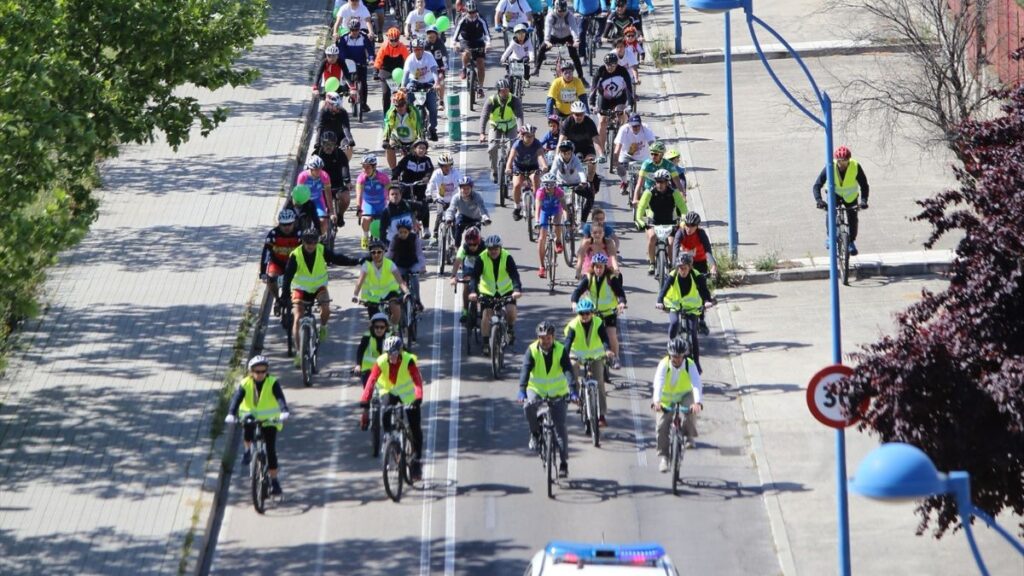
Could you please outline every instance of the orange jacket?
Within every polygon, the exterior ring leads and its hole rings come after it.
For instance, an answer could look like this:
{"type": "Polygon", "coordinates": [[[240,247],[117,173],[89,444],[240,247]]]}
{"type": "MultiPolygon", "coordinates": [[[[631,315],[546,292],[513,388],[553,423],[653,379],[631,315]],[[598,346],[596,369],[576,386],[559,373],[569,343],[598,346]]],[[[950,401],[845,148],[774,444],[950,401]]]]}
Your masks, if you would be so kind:
{"type": "Polygon", "coordinates": [[[373,67],[379,70],[385,70],[389,71],[403,66],[406,59],[409,55],[409,48],[401,42],[395,46],[386,40],[377,52],[373,67]]]}

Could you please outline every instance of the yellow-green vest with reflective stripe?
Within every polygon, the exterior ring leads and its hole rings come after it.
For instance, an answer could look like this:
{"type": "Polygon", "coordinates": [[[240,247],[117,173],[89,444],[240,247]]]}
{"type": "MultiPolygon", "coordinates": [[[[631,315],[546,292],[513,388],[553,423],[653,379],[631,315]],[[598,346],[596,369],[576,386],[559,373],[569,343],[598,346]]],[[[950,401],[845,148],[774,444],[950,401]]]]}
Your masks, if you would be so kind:
{"type": "MultiPolygon", "coordinates": [[[[251,376],[247,376],[241,383],[244,393],[243,399],[240,405],[239,411],[240,417],[251,415],[261,422],[265,423],[270,420],[275,420],[279,419],[281,412],[277,399],[272,392],[277,377],[267,375],[259,393],[257,393],[255,382],[251,376]]],[[[268,426],[281,430],[283,426],[279,421],[268,426]]]]}
{"type": "Polygon", "coordinates": [[[835,193],[843,199],[845,203],[849,204],[853,203],[858,199],[860,189],[857,181],[857,177],[859,173],[859,166],[856,160],[850,160],[844,178],[840,178],[838,163],[834,161],[834,177],[835,193]]]}
{"type": "Polygon", "coordinates": [[[503,131],[508,131],[516,126],[516,119],[512,107],[512,96],[511,92],[508,99],[503,105],[500,101],[497,95],[491,97],[492,110],[489,117],[490,124],[503,131]]]}
{"type": "Polygon", "coordinates": [[[367,371],[372,370],[373,366],[381,355],[383,353],[378,344],[377,340],[372,333],[368,330],[365,334],[368,338],[368,344],[362,358],[360,367],[361,371],[367,371]]]}
{"type": "Polygon", "coordinates": [[[387,353],[378,357],[376,362],[381,372],[376,382],[376,386],[381,395],[390,394],[398,396],[405,405],[411,405],[415,399],[415,388],[408,367],[411,362],[416,361],[415,355],[403,351],[396,379],[392,382],[390,371],[390,365],[387,353]]]}
{"type": "Polygon", "coordinates": [[[393,263],[389,258],[383,257],[381,267],[379,271],[372,262],[368,262],[367,270],[365,279],[361,289],[361,298],[368,302],[378,303],[386,296],[390,293],[399,291],[400,287],[399,283],[393,272],[393,263]]]}
{"type": "Polygon", "coordinates": [[[484,253],[479,256],[482,268],[478,290],[479,294],[486,296],[505,295],[509,294],[513,288],[513,283],[507,271],[507,261],[510,254],[504,249],[502,249],[499,257],[498,270],[495,271],[494,263],[489,254],[484,253]]]}
{"type": "Polygon", "coordinates": [[[550,370],[546,367],[539,341],[536,341],[529,346],[529,351],[533,359],[534,365],[529,377],[527,389],[533,391],[542,398],[550,398],[563,396],[569,394],[569,385],[561,366],[562,355],[565,353],[563,344],[557,341],[553,342],[552,359],[550,370]]]}
{"type": "Polygon", "coordinates": [[[598,333],[599,329],[602,324],[602,319],[594,315],[591,320],[590,333],[586,335],[582,320],[578,316],[567,324],[564,330],[566,337],[571,330],[575,330],[572,345],[571,352],[581,358],[598,358],[604,355],[605,349],[598,333]]]}
{"type": "Polygon", "coordinates": [[[618,298],[612,289],[609,285],[608,276],[599,277],[593,274],[590,276],[589,289],[590,298],[596,303],[598,313],[602,315],[607,315],[616,311],[618,304],[618,298]],[[598,284],[598,279],[603,280],[598,284]]]}
{"type": "Polygon", "coordinates": [[[671,274],[671,285],[663,300],[665,304],[674,307],[682,307],[683,311],[689,313],[698,313],[703,305],[703,301],[697,288],[697,276],[701,273],[691,269],[691,286],[689,291],[684,297],[681,293],[677,282],[678,274],[678,270],[673,270],[671,274]]]}
{"type": "MultiPolygon", "coordinates": [[[[694,364],[692,359],[686,358],[682,367],[678,370],[673,378],[665,380],[661,391],[661,405],[665,408],[670,408],[672,404],[681,402],[684,396],[692,391],[693,387],[689,374],[689,367],[694,364]]],[[[669,356],[665,356],[665,375],[666,379],[671,372],[671,360],[669,356]]]]}
{"type": "Polygon", "coordinates": [[[308,268],[306,264],[302,246],[297,247],[292,253],[297,265],[296,271],[291,284],[302,291],[310,294],[315,293],[322,287],[327,285],[328,281],[327,265],[324,255],[324,246],[318,243],[316,251],[312,273],[308,268]]]}

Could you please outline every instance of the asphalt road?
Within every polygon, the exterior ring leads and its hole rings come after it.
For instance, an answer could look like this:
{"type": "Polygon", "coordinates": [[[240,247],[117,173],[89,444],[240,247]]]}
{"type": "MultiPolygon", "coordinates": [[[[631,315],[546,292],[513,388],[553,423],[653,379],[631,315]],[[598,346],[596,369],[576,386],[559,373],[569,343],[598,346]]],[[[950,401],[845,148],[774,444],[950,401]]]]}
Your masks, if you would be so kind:
{"type": "MultiPolygon", "coordinates": [[[[378,460],[371,458],[369,435],[357,429],[359,384],[347,374],[366,320],[363,310],[348,303],[355,275],[351,269],[332,270],[330,287],[336,308],[329,339],[321,352],[322,371],[311,388],[304,388],[284,352],[283,333],[275,323],[268,331],[266,349],[293,411],[279,442],[284,496],[260,517],[248,499],[246,469],[237,464],[211,570],[219,574],[267,572],[298,574],[521,574],[531,556],[550,539],[662,542],[684,574],[780,574],[730,365],[714,314],[709,315],[712,333],[702,345],[706,399],[697,450],[689,451],[684,466],[685,492],[672,496],[669,475],[658,473],[654,441],[654,419],[648,408],[654,368],[663,354],[667,316],[653,308],[656,282],[645,274],[643,236],[631,230],[629,213],[615,186],[604,186],[598,199],[621,237],[630,306],[623,325],[623,368],[613,375],[616,387],[610,391],[608,421],[600,449],[590,445],[577,418],[570,418],[570,473],[549,501],[539,460],[526,449],[527,429],[516,395],[519,366],[534,326],[542,319],[568,322],[571,286],[563,261],[558,271],[564,280],[552,296],[537,275],[536,251],[506,208],[492,208],[494,223],[487,232],[501,234],[520,267],[525,286],[516,344],[503,380],[492,380],[488,359],[477,352],[467,357],[458,317],[461,300],[432,265],[420,288],[428,310],[421,319],[421,338],[414,350],[427,381],[424,409],[425,478],[395,505],[384,493],[378,460]]],[[[486,147],[476,142],[479,110],[470,113],[463,93],[463,142],[448,144],[463,171],[474,177],[492,207],[498,194],[488,178],[486,147]]],[[[643,70],[641,113],[658,135],[671,141],[680,133],[662,74],[648,65],[643,70]]],[[[551,75],[549,63],[524,98],[526,119],[544,130],[543,99],[551,75]]],[[[362,149],[379,141],[379,90],[369,96],[375,109],[354,132],[362,149]]],[[[353,224],[342,229],[339,246],[351,252],[358,250],[353,224]]],[[[429,153],[435,160],[446,143],[443,138],[429,153]]],[[[489,65],[489,85],[494,85],[496,66],[489,65]]],[[[497,47],[489,52],[489,63],[498,57],[497,47]]],[[[428,252],[428,260],[436,263],[436,251],[428,252]]]]}

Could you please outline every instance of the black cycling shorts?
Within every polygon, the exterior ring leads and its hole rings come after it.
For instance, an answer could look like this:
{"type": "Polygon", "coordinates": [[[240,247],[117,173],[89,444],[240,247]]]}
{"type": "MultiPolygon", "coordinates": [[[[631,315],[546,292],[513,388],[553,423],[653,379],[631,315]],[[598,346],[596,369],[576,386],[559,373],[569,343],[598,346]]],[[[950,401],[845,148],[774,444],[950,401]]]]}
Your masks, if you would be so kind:
{"type": "Polygon", "coordinates": [[[606,315],[601,315],[603,325],[607,328],[617,328],[617,312],[612,312],[606,315]]]}

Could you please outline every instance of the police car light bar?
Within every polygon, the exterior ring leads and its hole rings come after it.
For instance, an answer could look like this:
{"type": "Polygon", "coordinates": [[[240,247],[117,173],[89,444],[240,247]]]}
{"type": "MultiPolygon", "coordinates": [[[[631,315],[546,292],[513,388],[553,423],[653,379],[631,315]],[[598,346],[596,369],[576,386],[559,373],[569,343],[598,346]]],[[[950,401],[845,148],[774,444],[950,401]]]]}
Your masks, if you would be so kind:
{"type": "Polygon", "coordinates": [[[546,551],[553,559],[555,563],[579,564],[656,565],[665,555],[665,550],[657,543],[637,543],[624,545],[608,544],[593,544],[559,541],[552,541],[546,547],[546,551]]]}

